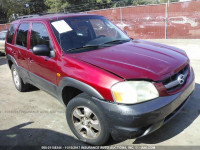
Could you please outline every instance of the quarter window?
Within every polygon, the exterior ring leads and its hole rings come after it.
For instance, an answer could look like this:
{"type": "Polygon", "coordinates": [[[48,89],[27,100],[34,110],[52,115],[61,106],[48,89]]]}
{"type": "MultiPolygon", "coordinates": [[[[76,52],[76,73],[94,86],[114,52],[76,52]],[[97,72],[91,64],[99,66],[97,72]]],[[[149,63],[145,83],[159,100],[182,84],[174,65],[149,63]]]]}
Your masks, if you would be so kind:
{"type": "Polygon", "coordinates": [[[7,43],[13,44],[12,43],[13,36],[17,27],[17,24],[12,24],[9,29],[8,32],[7,39],[7,43]]]}
{"type": "Polygon", "coordinates": [[[29,26],[29,23],[22,23],[19,27],[17,33],[16,41],[16,45],[22,46],[23,47],[27,47],[27,38],[29,26]]]}
{"type": "Polygon", "coordinates": [[[51,45],[50,47],[50,41],[48,33],[44,25],[40,23],[33,23],[31,33],[30,45],[30,49],[33,49],[34,46],[39,45],[47,45],[50,49],[51,45]]]}

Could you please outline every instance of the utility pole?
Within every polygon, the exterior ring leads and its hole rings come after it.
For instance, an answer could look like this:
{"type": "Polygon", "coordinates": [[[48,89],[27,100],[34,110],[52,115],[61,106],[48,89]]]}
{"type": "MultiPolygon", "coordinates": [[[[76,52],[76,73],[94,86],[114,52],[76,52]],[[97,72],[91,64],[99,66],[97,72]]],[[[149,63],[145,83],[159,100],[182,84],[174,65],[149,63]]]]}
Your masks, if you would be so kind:
{"type": "Polygon", "coordinates": [[[57,9],[57,0],[55,0],[56,10],[56,14],[58,10],[57,9]]]}
{"type": "MultiPolygon", "coordinates": [[[[167,39],[167,35],[168,23],[168,10],[169,2],[168,4],[166,2],[165,7],[165,39],[167,39]]],[[[168,0],[168,2],[170,1],[168,0]]]]}

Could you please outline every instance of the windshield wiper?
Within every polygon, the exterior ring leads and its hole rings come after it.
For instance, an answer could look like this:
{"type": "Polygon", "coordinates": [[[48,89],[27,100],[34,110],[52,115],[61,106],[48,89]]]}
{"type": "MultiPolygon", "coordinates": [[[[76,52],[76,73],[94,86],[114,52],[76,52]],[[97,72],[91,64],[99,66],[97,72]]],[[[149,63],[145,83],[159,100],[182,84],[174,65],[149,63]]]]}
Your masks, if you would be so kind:
{"type": "Polygon", "coordinates": [[[114,41],[110,41],[103,44],[106,44],[119,43],[123,43],[131,41],[129,40],[112,40],[114,41]]]}
{"type": "Polygon", "coordinates": [[[129,40],[113,40],[115,41],[110,41],[102,44],[96,45],[85,45],[81,47],[77,48],[73,48],[66,51],[68,52],[75,51],[88,48],[96,48],[94,49],[101,47],[110,46],[105,44],[118,43],[122,43],[131,41],[129,40]]]}
{"type": "Polygon", "coordinates": [[[75,51],[87,48],[97,48],[102,45],[87,45],[77,48],[75,48],[67,50],[67,52],[75,51]]]}

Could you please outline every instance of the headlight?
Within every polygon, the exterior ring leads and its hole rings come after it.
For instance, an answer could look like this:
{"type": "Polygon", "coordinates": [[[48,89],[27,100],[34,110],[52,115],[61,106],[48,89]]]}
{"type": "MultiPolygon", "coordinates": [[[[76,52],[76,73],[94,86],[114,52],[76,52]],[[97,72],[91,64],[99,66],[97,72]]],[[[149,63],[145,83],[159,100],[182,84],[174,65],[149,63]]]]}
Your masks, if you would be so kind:
{"type": "Polygon", "coordinates": [[[159,95],[158,91],[157,90],[154,85],[150,82],[146,81],[123,81],[125,82],[120,82],[112,86],[111,90],[113,98],[114,98],[115,102],[119,103],[128,104],[133,104],[142,102],[150,100],[158,97],[159,95]]]}

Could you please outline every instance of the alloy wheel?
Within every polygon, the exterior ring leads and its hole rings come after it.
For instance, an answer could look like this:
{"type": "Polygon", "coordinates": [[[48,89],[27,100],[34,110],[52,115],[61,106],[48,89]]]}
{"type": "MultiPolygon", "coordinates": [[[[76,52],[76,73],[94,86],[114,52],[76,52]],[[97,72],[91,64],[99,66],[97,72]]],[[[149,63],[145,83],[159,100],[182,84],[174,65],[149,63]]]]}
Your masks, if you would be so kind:
{"type": "Polygon", "coordinates": [[[20,86],[20,79],[18,73],[16,69],[14,69],[13,72],[13,77],[15,85],[18,87],[20,86]]]}
{"type": "Polygon", "coordinates": [[[83,106],[79,106],[74,109],[72,113],[72,122],[75,128],[79,134],[85,138],[90,139],[96,139],[99,135],[101,131],[101,128],[99,120],[95,113],[90,109],[87,107],[83,106]]]}

